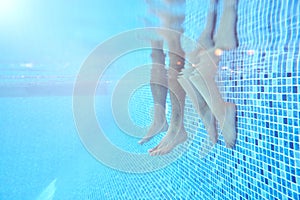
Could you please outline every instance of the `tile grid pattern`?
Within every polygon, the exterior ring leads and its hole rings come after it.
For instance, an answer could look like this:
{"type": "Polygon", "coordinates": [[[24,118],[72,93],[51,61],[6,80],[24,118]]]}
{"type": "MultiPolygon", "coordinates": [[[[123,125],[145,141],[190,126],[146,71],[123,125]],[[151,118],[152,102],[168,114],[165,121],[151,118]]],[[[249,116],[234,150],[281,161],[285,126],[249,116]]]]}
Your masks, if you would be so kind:
{"type": "MultiPolygon", "coordinates": [[[[113,171],[114,177],[102,190],[110,194],[111,199],[118,197],[122,199],[300,199],[300,160],[299,137],[299,102],[300,98],[299,91],[300,80],[299,65],[299,35],[300,25],[299,10],[300,6],[297,0],[281,0],[275,1],[261,0],[253,1],[240,1],[238,8],[238,27],[239,47],[235,50],[225,52],[222,57],[216,79],[224,99],[237,104],[237,115],[238,141],[234,150],[226,149],[222,135],[220,135],[218,143],[204,160],[199,158],[199,149],[206,136],[206,132],[199,117],[193,108],[189,99],[186,100],[185,115],[185,127],[193,141],[188,151],[178,160],[165,169],[145,174],[126,174],[113,171]]],[[[207,1],[187,1],[187,15],[185,25],[186,35],[196,40],[205,23],[207,1]]],[[[143,88],[142,95],[151,95],[149,88],[143,88]]],[[[153,143],[158,143],[161,137],[154,139],[153,143]]],[[[137,120],[142,123],[140,116],[137,120]]],[[[145,115],[149,115],[148,111],[145,115]]]]}

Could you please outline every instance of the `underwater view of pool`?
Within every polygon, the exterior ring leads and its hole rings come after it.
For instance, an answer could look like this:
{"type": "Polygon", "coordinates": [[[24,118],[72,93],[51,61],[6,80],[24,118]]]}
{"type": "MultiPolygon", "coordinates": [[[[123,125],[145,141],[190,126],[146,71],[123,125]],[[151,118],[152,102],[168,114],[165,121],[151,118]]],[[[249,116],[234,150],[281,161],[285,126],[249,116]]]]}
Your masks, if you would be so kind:
{"type": "MultiPolygon", "coordinates": [[[[153,13],[165,6],[166,0],[140,1],[136,0],[88,1],[77,0],[71,3],[64,1],[38,2],[30,0],[26,3],[19,0],[4,1],[0,2],[0,195],[0,199],[44,200],[57,199],[125,199],[198,199],[203,200],[222,199],[273,199],[300,200],[300,70],[300,2],[296,0],[268,0],[238,1],[236,9],[237,14],[236,31],[238,47],[222,51],[214,78],[223,100],[236,105],[236,121],[237,139],[234,148],[226,148],[225,140],[218,124],[218,142],[203,152],[208,136],[202,121],[189,96],[185,98],[184,125],[188,138],[186,142],[177,146],[168,155],[150,156],[148,150],[156,146],[166,135],[165,130],[143,145],[138,143],[150,127],[155,109],[150,82],[151,54],[149,37],[154,37],[148,28],[159,24],[153,13]],[[154,12],[148,5],[156,5],[154,12]]],[[[185,1],[184,11],[183,36],[196,41],[206,25],[211,0],[173,0],[179,4],[185,1]]],[[[167,123],[171,121],[172,105],[170,92],[167,94],[165,111],[167,123]]],[[[225,1],[235,2],[235,0],[219,0],[216,9],[222,10],[225,1]]],[[[221,14],[217,13],[216,26],[220,23],[221,14]]],[[[191,67],[186,61],[185,68],[191,67]]],[[[166,65],[170,63],[168,55],[166,65]]],[[[162,16],[170,14],[162,12],[162,16]]]]}

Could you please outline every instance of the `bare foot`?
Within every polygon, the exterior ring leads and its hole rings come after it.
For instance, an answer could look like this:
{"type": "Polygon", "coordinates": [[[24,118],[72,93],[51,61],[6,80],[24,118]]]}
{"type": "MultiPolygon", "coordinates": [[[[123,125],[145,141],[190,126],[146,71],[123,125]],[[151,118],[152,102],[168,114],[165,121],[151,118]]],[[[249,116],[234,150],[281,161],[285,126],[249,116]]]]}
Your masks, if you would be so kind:
{"type": "Polygon", "coordinates": [[[176,131],[172,131],[172,129],[173,128],[170,128],[167,133],[166,135],[161,141],[155,148],[149,150],[150,155],[152,156],[163,155],[168,153],[173,150],[176,146],[186,141],[187,139],[187,134],[183,127],[180,131],[173,129],[176,131]]]}
{"type": "MultiPolygon", "coordinates": [[[[218,53],[216,53],[219,49],[212,49],[207,52],[208,53],[201,56],[201,61],[196,67],[196,71],[195,75],[191,76],[190,79],[192,83],[205,100],[209,107],[212,112],[218,121],[222,130],[222,134],[223,134],[226,145],[228,148],[232,148],[235,144],[237,136],[236,129],[236,109],[235,104],[229,103],[224,102],[217,86],[214,80],[214,76],[218,65],[219,60],[218,53]]],[[[216,138],[213,130],[210,134],[212,141],[216,138]]]]}
{"type": "Polygon", "coordinates": [[[232,103],[227,103],[225,104],[226,110],[224,121],[221,125],[221,129],[226,145],[227,148],[233,148],[236,142],[237,137],[236,126],[236,105],[232,103]],[[222,125],[223,123],[223,127],[222,125]]]}
{"type": "Polygon", "coordinates": [[[145,136],[137,143],[142,144],[143,144],[149,141],[150,140],[156,135],[162,132],[164,132],[168,130],[168,124],[166,120],[155,120],[155,118],[154,117],[154,121],[151,125],[149,130],[145,136]]]}

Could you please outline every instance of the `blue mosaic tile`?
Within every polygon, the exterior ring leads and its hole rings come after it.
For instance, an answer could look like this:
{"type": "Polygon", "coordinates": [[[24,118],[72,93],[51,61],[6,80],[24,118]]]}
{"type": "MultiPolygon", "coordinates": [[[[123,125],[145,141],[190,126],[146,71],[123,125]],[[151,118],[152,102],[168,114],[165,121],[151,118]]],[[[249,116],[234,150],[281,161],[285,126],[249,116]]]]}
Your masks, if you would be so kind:
{"type": "MultiPolygon", "coordinates": [[[[238,21],[237,32],[240,46],[235,50],[225,51],[222,57],[216,78],[224,100],[237,104],[237,120],[238,139],[236,147],[232,150],[225,147],[224,140],[221,134],[218,142],[204,160],[199,158],[199,150],[207,134],[203,125],[190,100],[186,99],[185,116],[185,126],[189,136],[193,138],[191,146],[179,160],[162,170],[145,174],[130,174],[114,172],[115,177],[104,188],[105,192],[110,194],[109,199],[229,199],[300,199],[300,166],[299,119],[300,115],[299,106],[300,97],[299,92],[300,79],[299,64],[299,37],[300,23],[299,12],[300,6],[297,0],[283,1],[255,0],[251,1],[239,1],[238,10],[238,21]],[[255,50],[253,55],[248,54],[248,50],[255,50]],[[221,66],[228,66],[226,71],[221,66]]],[[[207,6],[207,1],[202,0],[196,1],[187,0],[185,28],[185,34],[192,39],[196,39],[204,28],[207,6]]],[[[149,112],[139,108],[148,108],[152,102],[150,87],[144,87],[134,95],[130,102],[130,110],[133,119],[138,125],[150,124],[149,112]],[[142,96],[145,101],[140,101],[142,96]]],[[[135,150],[135,147],[127,144],[119,144],[128,150],[135,150]]],[[[162,137],[157,137],[152,144],[159,141],[162,137]]],[[[168,106],[172,105],[168,99],[168,106]]]]}

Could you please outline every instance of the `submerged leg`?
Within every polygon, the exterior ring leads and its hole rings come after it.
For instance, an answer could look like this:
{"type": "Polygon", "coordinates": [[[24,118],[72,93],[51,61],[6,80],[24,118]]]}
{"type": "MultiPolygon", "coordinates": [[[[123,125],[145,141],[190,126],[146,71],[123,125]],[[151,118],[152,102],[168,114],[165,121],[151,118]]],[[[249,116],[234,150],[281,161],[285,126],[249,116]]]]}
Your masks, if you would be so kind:
{"type": "Polygon", "coordinates": [[[193,105],[200,117],[206,129],[213,146],[217,142],[218,136],[216,127],[215,118],[212,113],[204,98],[202,96],[189,79],[193,74],[194,68],[190,68],[183,70],[182,75],[177,79],[180,84],[184,89],[187,95],[190,99],[193,105]]]}
{"type": "Polygon", "coordinates": [[[196,49],[192,52],[190,53],[189,57],[189,61],[194,64],[199,63],[199,58],[198,54],[202,53],[201,52],[211,48],[214,46],[213,35],[215,29],[216,17],[216,9],[218,0],[210,0],[209,10],[208,13],[206,23],[206,25],[203,31],[198,39],[198,45],[196,49]]]}
{"type": "Polygon", "coordinates": [[[151,79],[150,86],[151,84],[151,90],[154,102],[154,114],[153,118],[152,123],[147,133],[138,143],[142,144],[149,141],[152,137],[161,132],[167,131],[168,127],[165,114],[165,109],[167,92],[168,88],[167,83],[167,72],[165,68],[165,55],[163,51],[163,41],[151,41],[152,49],[152,55],[151,53],[152,60],[151,79]]]}
{"type": "Polygon", "coordinates": [[[217,49],[213,48],[204,53],[200,55],[199,54],[201,62],[196,66],[197,73],[189,78],[193,84],[201,94],[207,103],[212,112],[218,121],[227,147],[232,148],[235,144],[237,135],[236,130],[236,108],[235,104],[231,103],[224,102],[217,86],[215,82],[214,78],[217,68],[219,62],[219,58],[215,52],[217,49]]]}
{"type": "MultiPolygon", "coordinates": [[[[218,136],[216,128],[215,118],[209,108],[203,97],[201,95],[193,85],[189,79],[193,74],[194,68],[188,68],[190,69],[183,70],[182,74],[178,80],[180,84],[184,89],[187,94],[191,100],[194,107],[197,111],[208,133],[208,134],[213,146],[217,141],[218,136]]],[[[218,0],[210,0],[209,11],[207,17],[206,26],[204,30],[198,40],[199,46],[196,50],[191,53],[189,57],[190,61],[195,64],[200,62],[198,55],[202,52],[208,49],[213,47],[214,43],[212,37],[214,32],[216,17],[216,9],[218,0]]],[[[206,144],[210,144],[207,141],[206,144]]]]}
{"type": "Polygon", "coordinates": [[[216,9],[218,0],[210,0],[209,10],[208,13],[207,18],[206,25],[199,39],[198,38],[198,43],[200,44],[203,50],[206,50],[214,46],[214,43],[212,39],[214,37],[212,37],[214,32],[216,20],[216,9]]]}
{"type": "Polygon", "coordinates": [[[237,9],[238,0],[224,0],[223,7],[223,12],[221,17],[219,26],[216,34],[214,38],[215,42],[215,47],[218,48],[225,50],[229,50],[234,48],[237,47],[238,43],[236,31],[236,26],[237,16],[236,7],[237,9]]]}
{"type": "Polygon", "coordinates": [[[151,156],[167,154],[179,144],[183,143],[187,138],[187,134],[184,128],[183,119],[184,113],[185,93],[184,91],[178,82],[177,79],[179,73],[184,66],[184,59],[182,56],[185,54],[181,48],[180,41],[180,35],[175,34],[177,35],[173,39],[168,39],[168,45],[170,50],[169,54],[170,62],[170,66],[168,76],[168,82],[172,107],[170,126],[165,137],[162,140],[157,146],[149,151],[151,156]]]}
{"type": "MultiPolygon", "coordinates": [[[[192,83],[202,96],[206,102],[213,114],[219,122],[224,139],[227,147],[232,148],[235,144],[237,136],[236,129],[236,106],[232,103],[228,103],[224,102],[219,91],[214,79],[217,69],[219,61],[219,56],[222,49],[231,49],[237,46],[236,27],[236,12],[237,0],[224,0],[223,11],[219,26],[218,31],[215,37],[215,47],[209,49],[205,52],[198,51],[192,56],[196,57],[192,60],[196,61],[195,64],[196,70],[193,76],[189,78],[192,83]]],[[[208,22],[213,22],[214,16],[215,15],[211,14],[211,18],[208,14],[208,22]]],[[[210,4],[216,3],[212,0],[210,4]]],[[[212,30],[214,29],[210,26],[208,26],[212,30]]]]}

